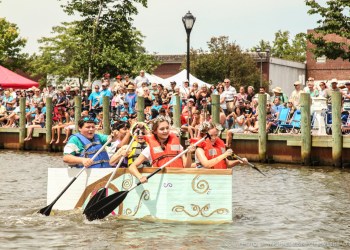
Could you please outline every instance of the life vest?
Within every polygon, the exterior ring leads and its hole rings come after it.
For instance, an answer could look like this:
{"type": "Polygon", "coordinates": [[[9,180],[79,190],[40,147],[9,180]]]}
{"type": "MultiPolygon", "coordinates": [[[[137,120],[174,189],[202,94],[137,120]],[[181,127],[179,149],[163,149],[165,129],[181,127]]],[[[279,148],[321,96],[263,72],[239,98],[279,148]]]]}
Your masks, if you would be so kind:
{"type": "MultiPolygon", "coordinates": [[[[79,133],[73,135],[71,136],[75,136],[82,142],[84,149],[80,154],[79,157],[92,158],[95,154],[102,146],[98,136],[95,133],[93,140],[91,141],[79,133]]],[[[94,158],[94,163],[89,167],[91,168],[110,168],[109,161],[109,157],[105,149],[100,153],[99,153],[95,159],[94,158]]],[[[82,165],[78,165],[76,166],[80,168],[84,166],[82,165]]]]}
{"type": "MultiPolygon", "coordinates": [[[[140,143],[136,141],[134,141],[131,146],[130,148],[131,150],[130,154],[128,156],[128,166],[130,166],[141,153],[147,146],[147,144],[146,142],[142,143],[140,143]]],[[[149,167],[151,167],[151,165],[149,161],[146,161],[142,163],[138,168],[149,167]]]]}
{"type": "MultiPolygon", "coordinates": [[[[226,151],[225,144],[220,138],[217,138],[213,146],[212,141],[211,143],[210,139],[206,139],[204,142],[197,146],[203,149],[206,157],[207,157],[208,160],[210,160],[219,156],[225,152],[226,151]]],[[[222,160],[214,166],[211,168],[218,169],[227,169],[227,165],[225,159],[222,160]]]]}
{"type": "MultiPolygon", "coordinates": [[[[160,167],[176,156],[181,153],[181,147],[180,142],[178,138],[175,134],[170,133],[165,148],[163,149],[153,134],[152,135],[148,135],[144,137],[149,146],[152,160],[152,165],[155,167],[160,167]]],[[[179,157],[167,167],[180,168],[184,168],[183,164],[182,159],[183,158],[179,157]]]]}

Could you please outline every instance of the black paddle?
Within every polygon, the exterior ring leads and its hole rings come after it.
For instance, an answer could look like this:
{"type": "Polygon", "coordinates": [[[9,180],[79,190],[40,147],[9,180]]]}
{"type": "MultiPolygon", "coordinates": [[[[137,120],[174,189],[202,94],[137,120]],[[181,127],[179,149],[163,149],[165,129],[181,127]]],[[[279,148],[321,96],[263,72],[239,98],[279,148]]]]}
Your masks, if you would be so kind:
{"type": "MultiPolygon", "coordinates": [[[[142,184],[143,183],[139,182],[126,191],[121,191],[113,194],[103,199],[96,203],[87,210],[85,212],[86,217],[90,221],[98,219],[102,219],[104,218],[118,207],[123,201],[126,198],[127,194],[138,186],[142,184]]],[[[190,149],[186,149],[178,155],[152,173],[146,177],[148,179],[159,172],[164,168],[180,157],[188,151],[190,149]]],[[[202,142],[206,139],[208,135],[207,135],[193,145],[194,146],[196,146],[202,142]]]]}
{"type": "MultiPolygon", "coordinates": [[[[84,215],[89,209],[89,208],[102,199],[106,197],[106,192],[108,187],[110,183],[114,177],[118,169],[123,161],[125,157],[124,155],[123,157],[121,157],[116,167],[110,177],[104,188],[97,192],[90,200],[86,206],[83,212],[84,215]]],[[[131,145],[135,139],[135,136],[133,136],[126,150],[127,153],[131,146],[131,145]]],[[[139,130],[135,130],[135,132],[137,131],[139,130]]]]}
{"type": "MultiPolygon", "coordinates": [[[[69,183],[57,197],[51,204],[39,210],[38,213],[40,213],[44,215],[49,216],[54,205],[58,200],[72,184],[86,168],[84,166],[79,172],[69,183]]],[[[98,150],[92,158],[93,161],[103,150],[107,145],[111,142],[112,138],[109,138],[105,144],[98,150]]]]}
{"type": "MultiPolygon", "coordinates": [[[[263,175],[266,176],[261,170],[257,168],[254,164],[247,162],[247,164],[251,167],[256,170],[263,175]]],[[[243,159],[235,154],[234,153],[233,157],[238,159],[239,160],[243,161],[243,159]]]]}

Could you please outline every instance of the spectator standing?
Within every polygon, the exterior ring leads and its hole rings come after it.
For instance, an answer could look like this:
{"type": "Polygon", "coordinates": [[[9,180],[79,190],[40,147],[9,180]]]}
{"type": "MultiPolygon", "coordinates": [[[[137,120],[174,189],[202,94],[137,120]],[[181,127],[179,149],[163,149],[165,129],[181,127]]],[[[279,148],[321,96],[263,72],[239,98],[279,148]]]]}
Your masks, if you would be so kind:
{"type": "Polygon", "coordinates": [[[304,93],[309,93],[310,95],[310,97],[317,97],[319,96],[319,92],[317,88],[315,88],[314,83],[314,82],[313,78],[309,78],[308,82],[307,83],[307,87],[305,87],[304,91],[306,92],[304,93]]]}
{"type": "Polygon", "coordinates": [[[324,93],[324,97],[327,99],[327,103],[330,110],[331,110],[332,102],[331,97],[333,92],[341,92],[341,91],[337,86],[338,82],[335,78],[331,80],[331,88],[329,88],[325,89],[324,93]]]}
{"type": "Polygon", "coordinates": [[[324,82],[320,82],[319,87],[320,88],[319,93],[319,97],[325,97],[325,91],[327,88],[326,83],[324,82]]]}
{"type": "Polygon", "coordinates": [[[252,102],[252,100],[255,94],[254,91],[254,87],[252,86],[248,86],[247,91],[247,95],[246,100],[249,100],[247,101],[252,102]]]}
{"type": "Polygon", "coordinates": [[[293,90],[289,99],[289,101],[293,103],[293,106],[299,109],[300,109],[300,94],[304,92],[301,88],[301,83],[300,81],[296,81],[294,84],[295,90],[293,90]]]}
{"type": "Polygon", "coordinates": [[[133,84],[129,84],[127,88],[128,93],[125,96],[124,105],[124,107],[126,102],[128,106],[129,115],[130,114],[136,113],[134,112],[137,100],[137,96],[135,92],[135,88],[133,84]]]}
{"type": "Polygon", "coordinates": [[[227,93],[226,95],[226,99],[227,109],[229,113],[233,112],[234,106],[234,98],[237,93],[236,89],[230,84],[230,80],[226,78],[225,80],[224,78],[224,89],[227,93]]]}
{"type": "Polygon", "coordinates": [[[98,85],[95,85],[94,88],[95,91],[90,94],[88,98],[89,102],[89,110],[94,112],[95,110],[99,108],[100,98],[101,98],[101,94],[99,89],[100,89],[98,85]]]}
{"type": "Polygon", "coordinates": [[[264,88],[263,86],[259,88],[259,93],[258,93],[254,95],[254,99],[257,99],[258,101],[258,94],[265,94],[267,98],[267,102],[269,102],[271,100],[271,96],[267,93],[265,87],[264,88]]]}
{"type": "Polygon", "coordinates": [[[280,103],[283,104],[288,102],[288,97],[285,95],[280,87],[276,87],[272,90],[274,93],[274,94],[271,98],[271,102],[275,102],[274,101],[277,96],[280,100],[280,103]]]}
{"type": "Polygon", "coordinates": [[[184,102],[190,98],[189,95],[190,97],[190,90],[191,92],[189,85],[189,81],[187,80],[186,79],[183,83],[182,87],[181,88],[181,93],[183,97],[183,100],[184,102]]]}
{"type": "Polygon", "coordinates": [[[145,75],[145,71],[143,70],[141,70],[139,76],[136,77],[134,81],[137,87],[141,87],[142,82],[143,83],[146,83],[147,85],[149,84],[149,80],[148,79],[145,75]]]}
{"type": "Polygon", "coordinates": [[[239,93],[235,95],[235,106],[238,106],[239,101],[240,102],[244,102],[246,100],[247,96],[247,94],[245,92],[244,86],[241,86],[239,89],[239,93]]]}
{"type": "Polygon", "coordinates": [[[101,108],[103,105],[103,97],[106,96],[109,98],[109,102],[112,99],[113,95],[111,91],[106,87],[108,87],[106,82],[103,82],[102,85],[102,90],[100,92],[100,99],[99,104],[101,108]]]}

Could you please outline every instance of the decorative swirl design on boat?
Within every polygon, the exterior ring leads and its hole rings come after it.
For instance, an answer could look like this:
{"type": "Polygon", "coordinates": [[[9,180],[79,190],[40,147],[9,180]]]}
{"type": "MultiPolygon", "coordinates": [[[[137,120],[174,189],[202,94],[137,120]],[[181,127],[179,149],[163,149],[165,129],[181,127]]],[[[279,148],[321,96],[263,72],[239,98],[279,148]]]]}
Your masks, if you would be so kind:
{"type": "Polygon", "coordinates": [[[172,183],[163,183],[164,188],[169,188],[167,187],[171,188],[172,187],[172,183]]]}
{"type": "Polygon", "coordinates": [[[189,216],[192,217],[202,216],[203,217],[210,217],[214,214],[216,213],[219,214],[225,214],[229,213],[229,210],[225,208],[220,208],[215,210],[208,214],[209,208],[210,208],[210,204],[206,204],[205,206],[201,208],[199,205],[191,204],[192,210],[192,211],[196,213],[191,213],[185,209],[185,207],[181,205],[177,205],[172,208],[172,211],[177,213],[181,213],[183,212],[189,216]]]}
{"type": "Polygon", "coordinates": [[[132,187],[134,180],[133,176],[130,174],[128,174],[128,179],[127,177],[124,181],[123,179],[122,186],[122,188],[125,190],[127,190],[132,187]]]}
{"type": "Polygon", "coordinates": [[[148,190],[144,190],[141,195],[137,206],[136,206],[133,215],[132,213],[132,209],[128,208],[125,211],[125,215],[135,216],[139,210],[142,204],[142,199],[146,201],[149,200],[150,196],[150,192],[148,190]]]}
{"type": "Polygon", "coordinates": [[[198,180],[200,177],[200,175],[196,175],[192,181],[192,189],[197,193],[202,194],[207,193],[207,192],[209,189],[209,185],[208,181],[204,180],[198,180]],[[199,182],[196,182],[197,181],[199,182]]]}

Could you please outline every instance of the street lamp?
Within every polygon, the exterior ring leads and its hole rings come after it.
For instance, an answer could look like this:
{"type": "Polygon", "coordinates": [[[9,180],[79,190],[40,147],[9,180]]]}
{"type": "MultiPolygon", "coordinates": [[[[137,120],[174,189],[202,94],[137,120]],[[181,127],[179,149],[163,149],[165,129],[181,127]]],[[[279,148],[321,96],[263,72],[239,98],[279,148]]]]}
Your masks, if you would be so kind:
{"type": "Polygon", "coordinates": [[[190,69],[190,34],[196,19],[190,12],[189,10],[188,12],[182,19],[187,35],[187,67],[186,65],[187,71],[187,80],[191,80],[189,79],[190,69]]]}
{"type": "Polygon", "coordinates": [[[270,52],[270,48],[269,47],[265,49],[265,52],[262,52],[262,49],[258,47],[257,49],[256,47],[256,51],[260,59],[260,87],[264,86],[263,85],[262,82],[263,84],[263,74],[262,65],[263,57],[265,57],[266,61],[269,57],[270,52]]]}

